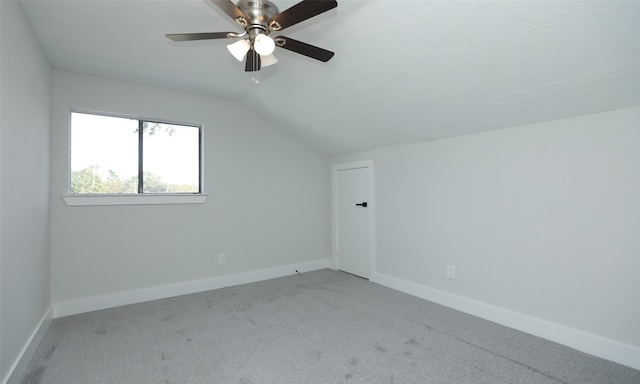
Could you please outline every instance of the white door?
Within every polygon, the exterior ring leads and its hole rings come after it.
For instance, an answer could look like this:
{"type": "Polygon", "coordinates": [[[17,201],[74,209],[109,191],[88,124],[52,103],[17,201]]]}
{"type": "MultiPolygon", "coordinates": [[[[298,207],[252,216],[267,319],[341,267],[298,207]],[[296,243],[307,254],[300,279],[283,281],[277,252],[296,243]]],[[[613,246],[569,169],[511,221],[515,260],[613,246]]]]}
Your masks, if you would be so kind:
{"type": "Polygon", "coordinates": [[[369,186],[370,168],[365,168],[336,170],[336,243],[337,265],[338,269],[365,278],[369,278],[369,247],[370,215],[369,186]]]}

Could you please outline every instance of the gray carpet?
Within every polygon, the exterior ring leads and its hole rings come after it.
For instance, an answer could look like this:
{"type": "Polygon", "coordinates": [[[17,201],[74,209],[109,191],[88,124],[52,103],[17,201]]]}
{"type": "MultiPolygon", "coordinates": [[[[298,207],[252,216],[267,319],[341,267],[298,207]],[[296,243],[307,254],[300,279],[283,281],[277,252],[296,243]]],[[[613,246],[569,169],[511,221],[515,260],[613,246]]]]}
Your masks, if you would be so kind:
{"type": "Polygon", "coordinates": [[[179,383],[295,384],[312,383],[474,383],[561,383],[640,384],[640,372],[599,358],[392,290],[342,272],[323,270],[283,278],[179,297],[55,319],[40,345],[22,380],[22,384],[156,383],[160,384],[179,383]]]}

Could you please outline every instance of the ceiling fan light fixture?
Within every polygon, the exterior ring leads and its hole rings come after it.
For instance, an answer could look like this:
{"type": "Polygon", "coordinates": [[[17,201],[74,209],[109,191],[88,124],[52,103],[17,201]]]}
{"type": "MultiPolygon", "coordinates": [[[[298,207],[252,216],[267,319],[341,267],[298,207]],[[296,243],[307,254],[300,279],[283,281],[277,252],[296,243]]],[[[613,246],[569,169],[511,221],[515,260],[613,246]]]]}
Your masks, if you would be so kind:
{"type": "Polygon", "coordinates": [[[259,55],[264,56],[269,56],[274,52],[275,48],[275,41],[270,37],[262,33],[260,33],[255,36],[254,41],[254,48],[259,55]]]}
{"type": "Polygon", "coordinates": [[[234,43],[227,45],[229,52],[239,61],[243,61],[246,55],[250,48],[250,45],[248,41],[244,39],[240,39],[240,40],[234,43]]]}
{"type": "Polygon", "coordinates": [[[264,67],[270,66],[277,63],[278,61],[278,59],[272,54],[268,55],[261,55],[261,66],[264,67]]]}

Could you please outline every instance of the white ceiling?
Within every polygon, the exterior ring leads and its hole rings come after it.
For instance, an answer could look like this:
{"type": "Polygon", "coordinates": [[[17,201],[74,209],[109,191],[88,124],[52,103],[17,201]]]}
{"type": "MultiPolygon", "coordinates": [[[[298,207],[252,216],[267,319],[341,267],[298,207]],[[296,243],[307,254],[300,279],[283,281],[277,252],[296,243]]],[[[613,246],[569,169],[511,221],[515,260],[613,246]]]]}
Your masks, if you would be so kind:
{"type": "MultiPolygon", "coordinates": [[[[282,49],[275,50],[280,62],[259,72],[261,85],[254,85],[243,66],[226,51],[227,40],[174,43],[163,37],[167,33],[230,31],[241,32],[230,18],[207,0],[20,0],[53,67],[95,75],[237,100],[327,156],[416,141],[436,139],[606,111],[640,104],[640,1],[471,1],[338,0],[339,7],[281,32],[285,35],[335,52],[335,57],[326,64],[282,49]]],[[[273,0],[281,11],[299,2],[290,0],[273,0]]]]}

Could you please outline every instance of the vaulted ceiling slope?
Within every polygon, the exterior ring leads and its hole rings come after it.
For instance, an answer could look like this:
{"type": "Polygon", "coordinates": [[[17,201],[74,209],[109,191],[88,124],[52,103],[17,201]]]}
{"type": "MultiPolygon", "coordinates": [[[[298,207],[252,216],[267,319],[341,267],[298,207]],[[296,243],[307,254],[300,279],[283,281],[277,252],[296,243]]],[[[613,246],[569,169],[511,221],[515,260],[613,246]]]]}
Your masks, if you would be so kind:
{"type": "MultiPolygon", "coordinates": [[[[220,40],[174,43],[163,36],[168,33],[222,31],[240,31],[239,26],[208,0],[111,1],[20,0],[53,67],[100,76],[238,100],[327,156],[410,142],[435,139],[613,110],[640,104],[640,1],[471,1],[338,0],[339,7],[287,29],[285,35],[336,52],[335,57],[326,64],[282,49],[275,50],[280,62],[259,72],[259,86],[250,81],[255,74],[244,72],[244,65],[234,60],[225,47],[232,41],[220,40]]],[[[272,0],[281,11],[295,4],[298,0],[272,0]]]]}

